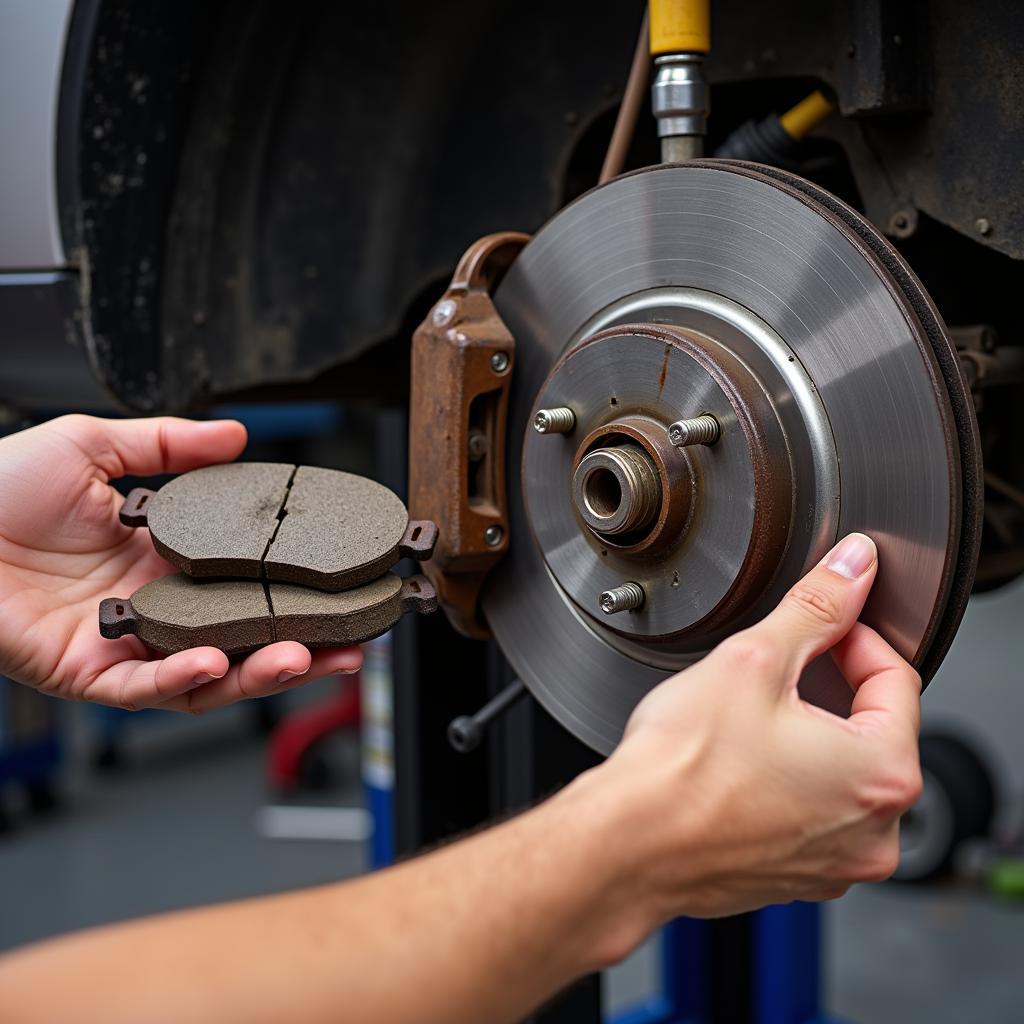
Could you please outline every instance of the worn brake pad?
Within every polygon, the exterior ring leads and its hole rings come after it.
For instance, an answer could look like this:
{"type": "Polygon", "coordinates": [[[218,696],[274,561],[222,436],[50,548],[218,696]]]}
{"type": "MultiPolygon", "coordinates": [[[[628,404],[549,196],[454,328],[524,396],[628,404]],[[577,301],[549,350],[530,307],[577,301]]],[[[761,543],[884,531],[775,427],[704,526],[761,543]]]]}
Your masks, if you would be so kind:
{"type": "Polygon", "coordinates": [[[109,598],[102,601],[99,610],[100,634],[112,640],[132,633],[158,652],[169,654],[198,646],[215,646],[229,655],[245,653],[279,640],[295,640],[310,647],[341,646],[363,643],[387,631],[407,612],[429,613],[437,609],[436,591],[423,575],[402,579],[390,572],[367,584],[341,593],[326,593],[288,584],[265,585],[254,581],[195,580],[181,574],[166,576],[144,585],[128,599],[109,598]]]}
{"type": "Polygon", "coordinates": [[[401,557],[430,558],[438,532],[433,522],[409,521],[405,506],[393,492],[372,480],[335,470],[270,463],[236,463],[202,468],[173,479],[157,492],[137,487],[126,498],[119,517],[126,526],[148,526],[157,552],[190,576],[251,578],[294,583],[334,592],[359,586],[391,568],[401,557]]]}

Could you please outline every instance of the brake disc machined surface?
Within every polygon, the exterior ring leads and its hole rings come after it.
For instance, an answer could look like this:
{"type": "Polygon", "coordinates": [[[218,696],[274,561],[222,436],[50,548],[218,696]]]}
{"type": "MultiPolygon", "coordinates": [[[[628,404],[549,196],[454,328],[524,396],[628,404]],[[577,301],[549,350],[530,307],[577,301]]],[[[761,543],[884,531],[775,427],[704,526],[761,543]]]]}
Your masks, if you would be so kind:
{"type": "MultiPolygon", "coordinates": [[[[863,616],[928,678],[946,650],[966,602],[977,554],[979,456],[974,421],[954,350],[926,294],[896,253],[854,212],[808,182],[764,168],[717,160],[635,172],[591,192],[562,211],[523,249],[494,296],[495,306],[517,342],[509,416],[509,516],[513,544],[484,589],[483,608],[496,637],[523,681],[561,723],[600,752],[613,749],[637,700],[669,672],[692,663],[723,637],[758,620],[840,536],[857,529],[878,543],[881,571],[863,616]],[[681,419],[691,423],[690,444],[668,430],[681,419]]],[[[850,689],[826,656],[810,666],[800,684],[804,697],[839,714],[849,711],[850,689]]]]}

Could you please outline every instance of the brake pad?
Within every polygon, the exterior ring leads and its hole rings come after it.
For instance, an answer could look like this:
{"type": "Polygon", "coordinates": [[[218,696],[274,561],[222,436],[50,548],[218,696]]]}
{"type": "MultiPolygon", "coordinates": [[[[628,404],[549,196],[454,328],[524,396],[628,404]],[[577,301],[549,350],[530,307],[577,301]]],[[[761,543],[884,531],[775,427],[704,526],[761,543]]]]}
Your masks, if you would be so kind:
{"type": "Polygon", "coordinates": [[[263,584],[252,581],[194,580],[180,573],[160,578],[140,587],[129,599],[109,598],[102,601],[99,608],[100,634],[111,640],[133,633],[154,650],[167,655],[198,646],[214,646],[231,655],[247,653],[278,640],[295,640],[309,647],[345,646],[363,643],[388,631],[406,612],[430,613],[437,609],[436,592],[423,575],[403,579],[389,572],[367,584],[343,592],[327,593],[287,584],[263,584]]]}
{"type": "Polygon", "coordinates": [[[288,582],[332,592],[359,586],[391,568],[401,557],[430,558],[438,533],[433,522],[410,521],[404,505],[392,491],[375,481],[337,470],[269,463],[238,463],[201,468],[172,479],[157,492],[137,487],[126,498],[119,517],[127,526],[148,526],[157,553],[191,577],[229,577],[288,582]]]}

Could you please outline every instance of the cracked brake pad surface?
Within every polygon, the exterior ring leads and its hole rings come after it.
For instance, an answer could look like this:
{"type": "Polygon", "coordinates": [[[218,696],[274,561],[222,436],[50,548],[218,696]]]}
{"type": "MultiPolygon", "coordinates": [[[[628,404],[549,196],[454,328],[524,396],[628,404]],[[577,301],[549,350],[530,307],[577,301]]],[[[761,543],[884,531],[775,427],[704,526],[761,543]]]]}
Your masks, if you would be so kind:
{"type": "Polygon", "coordinates": [[[369,479],[334,470],[301,466],[297,470],[285,504],[285,514],[266,554],[265,567],[267,580],[295,583],[330,591],[343,590],[376,578],[395,564],[399,557],[398,547],[408,526],[408,514],[402,501],[389,489],[369,479]]]}
{"type": "Polygon", "coordinates": [[[233,463],[202,468],[182,475],[170,481],[149,499],[144,515],[157,552],[188,575],[198,577],[238,577],[258,579],[262,573],[262,560],[270,540],[279,525],[278,515],[284,503],[295,467],[287,464],[265,463],[233,463]]]}
{"type": "Polygon", "coordinates": [[[429,613],[437,609],[436,595],[427,578],[418,575],[404,580],[389,572],[368,584],[342,593],[327,593],[287,584],[264,585],[255,581],[200,581],[178,574],[156,579],[136,591],[130,599],[108,598],[99,605],[100,634],[109,639],[132,634],[160,653],[169,654],[197,646],[215,646],[229,655],[246,653],[278,640],[295,640],[309,647],[340,646],[362,643],[389,630],[407,611],[429,613]]]}
{"type": "Polygon", "coordinates": [[[400,558],[399,546],[410,522],[404,504],[392,491],[372,480],[335,470],[270,463],[237,463],[199,469],[175,478],[154,494],[141,490],[130,494],[121,520],[130,525],[148,525],[157,552],[192,577],[236,577],[288,582],[335,592],[363,584],[391,568],[400,558]]]}

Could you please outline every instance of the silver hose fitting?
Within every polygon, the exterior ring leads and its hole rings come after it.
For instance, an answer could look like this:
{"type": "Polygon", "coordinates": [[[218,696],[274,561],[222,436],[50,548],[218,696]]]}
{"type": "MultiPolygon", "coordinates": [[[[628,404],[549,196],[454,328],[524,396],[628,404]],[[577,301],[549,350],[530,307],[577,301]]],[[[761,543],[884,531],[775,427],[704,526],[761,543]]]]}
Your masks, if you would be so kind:
{"type": "Polygon", "coordinates": [[[659,137],[662,141],[662,159],[666,162],[677,162],[702,156],[708,114],[710,109],[710,90],[703,69],[704,54],[695,52],[663,55],[655,59],[656,74],[652,89],[652,109],[657,120],[659,137]]]}
{"type": "Polygon", "coordinates": [[[556,408],[539,410],[534,419],[534,429],[541,434],[564,434],[572,432],[575,426],[575,415],[572,409],[567,407],[558,407],[556,408]]]}
{"type": "Polygon", "coordinates": [[[705,445],[715,444],[720,435],[720,427],[718,421],[712,416],[705,414],[693,418],[680,420],[671,424],[668,429],[669,442],[676,447],[683,447],[700,444],[705,445]]]}
{"type": "Polygon", "coordinates": [[[635,582],[626,582],[618,586],[603,592],[599,598],[601,609],[604,613],[610,615],[625,611],[639,609],[645,601],[645,594],[643,588],[635,582]]]}

